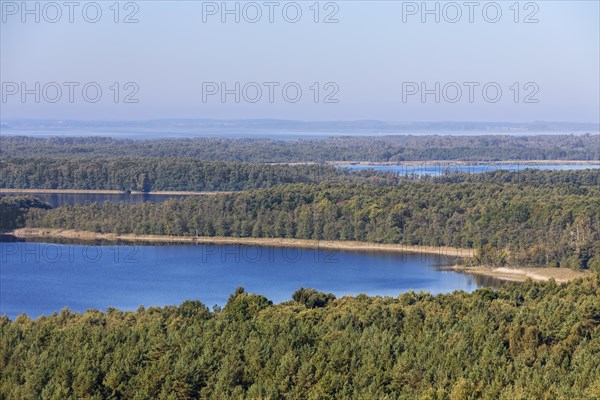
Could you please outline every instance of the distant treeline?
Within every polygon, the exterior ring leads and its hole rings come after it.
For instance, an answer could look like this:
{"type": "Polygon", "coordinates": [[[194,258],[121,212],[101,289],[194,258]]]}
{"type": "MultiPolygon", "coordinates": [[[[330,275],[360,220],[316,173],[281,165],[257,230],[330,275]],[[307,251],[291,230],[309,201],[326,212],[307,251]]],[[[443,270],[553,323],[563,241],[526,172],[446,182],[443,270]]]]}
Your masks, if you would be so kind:
{"type": "Polygon", "coordinates": [[[153,191],[237,191],[255,188],[261,188],[288,183],[316,183],[325,181],[382,182],[395,181],[391,174],[382,174],[371,170],[357,173],[327,165],[315,164],[288,165],[282,164],[265,164],[204,161],[188,158],[153,158],[95,158],[91,159],[79,158],[7,158],[0,161],[0,188],[35,189],[123,190],[148,192],[153,191]]]}
{"type": "Polygon", "coordinates": [[[472,182],[487,182],[506,183],[525,184],[531,186],[547,186],[552,185],[569,186],[576,192],[576,187],[587,186],[600,186],[600,169],[596,168],[592,168],[581,170],[540,170],[533,168],[517,171],[499,170],[476,174],[462,173],[452,173],[440,177],[422,178],[426,180],[449,183],[472,182]]]}
{"type": "Polygon", "coordinates": [[[404,175],[391,172],[380,172],[370,169],[355,171],[324,164],[299,164],[295,165],[254,163],[241,163],[214,161],[202,161],[191,158],[132,157],[124,158],[7,158],[0,161],[0,188],[25,189],[63,189],[140,191],[144,192],[159,191],[238,191],[257,188],[265,188],[281,184],[296,183],[346,182],[396,185],[411,178],[443,182],[476,182],[527,183],[531,185],[553,185],[600,186],[600,169],[556,172],[531,169],[519,172],[495,171],[482,174],[472,174],[451,172],[441,177],[423,177],[408,174],[404,175]]]}
{"type": "Polygon", "coordinates": [[[203,236],[217,236],[346,240],[413,245],[466,247],[479,249],[476,263],[491,265],[548,265],[575,268],[589,268],[600,256],[600,186],[532,185],[525,183],[474,182],[446,183],[431,181],[407,181],[395,186],[384,186],[365,184],[291,184],[237,193],[169,200],[156,204],[97,204],[78,206],[66,206],[50,210],[32,210],[27,217],[26,226],[84,230],[104,233],[203,236]]]}
{"type": "Polygon", "coordinates": [[[554,281],[505,286],[497,290],[486,289],[435,296],[411,292],[395,297],[368,297],[364,295],[340,298],[300,289],[290,302],[274,305],[265,297],[236,290],[222,310],[217,308],[212,312],[198,301],[187,301],[177,307],[149,308],[125,312],[110,308],[105,312],[90,310],[83,314],[73,313],[66,309],[57,314],[32,321],[23,315],[11,322],[4,316],[0,320],[0,399],[57,399],[80,398],[107,399],[451,399],[596,399],[600,397],[600,369],[597,362],[600,345],[600,277],[592,277],[558,286],[554,281]]]}
{"type": "Polygon", "coordinates": [[[600,160],[600,139],[599,135],[580,135],[549,135],[527,136],[490,135],[476,136],[445,136],[431,135],[417,136],[405,135],[378,137],[341,137],[307,140],[234,139],[212,138],[144,140],[131,140],[96,137],[77,138],[65,137],[40,138],[3,136],[0,142],[0,154],[2,158],[15,157],[190,157],[202,160],[245,162],[286,162],[369,161],[377,162],[394,161],[462,160],[475,161],[520,160],[600,160]]]}

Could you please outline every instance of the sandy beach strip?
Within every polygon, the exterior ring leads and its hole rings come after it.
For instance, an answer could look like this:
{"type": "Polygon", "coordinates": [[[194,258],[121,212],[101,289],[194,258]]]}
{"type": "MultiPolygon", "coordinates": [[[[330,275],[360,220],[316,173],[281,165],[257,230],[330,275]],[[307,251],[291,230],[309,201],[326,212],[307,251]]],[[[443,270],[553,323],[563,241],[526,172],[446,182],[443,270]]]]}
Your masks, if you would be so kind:
{"type": "Polygon", "coordinates": [[[456,265],[448,269],[459,272],[492,277],[505,281],[518,282],[523,282],[529,279],[537,281],[545,281],[553,279],[557,282],[562,283],[587,276],[589,273],[581,271],[576,271],[566,268],[532,267],[521,267],[517,268],[499,267],[487,267],[483,266],[473,267],[468,267],[460,265],[456,265]]]}
{"type": "Polygon", "coordinates": [[[44,238],[85,240],[99,240],[156,243],[181,243],[246,245],[257,246],[320,249],[335,251],[379,251],[386,252],[428,254],[446,257],[473,257],[473,249],[446,247],[412,246],[397,244],[384,244],[350,241],[334,241],[280,238],[207,237],[148,235],[101,233],[86,231],[40,228],[21,228],[9,233],[14,236],[23,239],[32,238],[44,238]]]}
{"type": "MultiPolygon", "coordinates": [[[[470,258],[475,254],[473,249],[447,247],[411,246],[396,244],[385,244],[351,241],[326,241],[301,239],[271,238],[208,237],[120,234],[73,230],[41,228],[21,228],[7,233],[18,238],[25,239],[61,239],[87,241],[93,241],[102,240],[114,242],[169,244],[183,243],[188,244],[237,245],[287,248],[301,248],[330,251],[385,252],[436,255],[440,257],[452,258],[456,263],[456,257],[463,258],[470,258]]],[[[528,279],[543,281],[553,279],[557,282],[562,283],[587,276],[588,272],[576,271],[565,268],[529,267],[510,268],[506,267],[488,267],[484,266],[470,267],[464,265],[456,264],[444,268],[454,271],[469,274],[487,276],[506,281],[517,282],[522,282],[528,279]]]]}

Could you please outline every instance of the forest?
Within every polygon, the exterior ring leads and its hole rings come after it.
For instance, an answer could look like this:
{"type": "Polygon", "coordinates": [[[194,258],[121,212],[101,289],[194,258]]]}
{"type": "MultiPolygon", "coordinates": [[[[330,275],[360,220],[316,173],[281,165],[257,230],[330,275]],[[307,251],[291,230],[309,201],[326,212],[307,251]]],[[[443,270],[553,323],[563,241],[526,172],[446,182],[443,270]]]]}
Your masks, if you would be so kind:
{"type": "Polygon", "coordinates": [[[29,210],[37,208],[42,209],[50,209],[51,205],[41,202],[36,198],[28,196],[7,196],[5,197],[0,197],[0,230],[11,230],[23,226],[25,217],[29,210]]]}
{"type": "Polygon", "coordinates": [[[72,158],[67,159],[39,158],[9,158],[0,160],[0,188],[31,189],[58,189],[113,190],[151,192],[156,191],[236,191],[274,186],[278,184],[293,183],[317,183],[323,181],[352,181],[356,182],[377,181],[385,181],[394,178],[371,170],[355,173],[329,165],[313,164],[303,164],[295,165],[221,162],[217,161],[202,161],[190,158],[96,158],[92,159],[72,158]]]}
{"type": "Polygon", "coordinates": [[[31,209],[24,218],[24,226],[82,230],[104,233],[185,236],[216,236],[342,240],[429,246],[446,246],[477,249],[477,256],[473,261],[481,265],[550,266],[583,269],[600,266],[600,188],[593,183],[598,179],[586,177],[600,172],[590,171],[580,174],[574,185],[571,172],[556,171],[552,172],[528,171],[534,183],[508,177],[523,173],[491,173],[489,182],[480,176],[474,181],[446,182],[450,178],[427,180],[404,180],[392,185],[326,182],[318,184],[290,184],[241,192],[173,199],[158,203],[126,204],[91,204],[61,207],[49,210],[31,209]]]}
{"type": "Polygon", "coordinates": [[[500,288],[439,295],[410,292],[394,297],[340,297],[300,287],[287,302],[276,304],[263,296],[238,288],[224,307],[209,308],[193,298],[178,306],[140,307],[135,311],[111,309],[74,313],[68,309],[33,320],[23,314],[14,320],[0,316],[0,399],[77,398],[104,399],[445,399],[600,399],[600,177],[600,170],[493,172],[478,174],[451,173],[440,177],[399,176],[372,171],[352,172],[320,163],[330,160],[394,161],[409,160],[598,159],[600,150],[589,136],[553,136],[540,142],[538,137],[441,137],[339,138],[299,141],[209,139],[136,141],[101,138],[1,138],[0,188],[107,189],[139,191],[226,191],[220,194],[133,204],[110,203],[52,207],[31,196],[0,196],[0,231],[24,227],[75,229],[101,233],[313,239],[470,248],[477,250],[468,264],[491,266],[548,266],[590,271],[586,278],[559,285],[555,281],[506,285],[500,288]],[[276,163],[289,160],[316,162],[297,165],[276,163]]]}
{"type": "Polygon", "coordinates": [[[449,166],[439,165],[442,175],[438,177],[408,173],[381,172],[371,169],[356,171],[325,164],[306,163],[302,164],[244,163],[213,161],[203,161],[191,158],[132,157],[118,158],[8,158],[0,160],[0,188],[25,189],[55,189],[112,190],[150,192],[157,191],[238,191],[257,188],[265,188],[288,183],[350,182],[384,185],[397,185],[401,182],[413,179],[443,182],[481,182],[524,183],[531,185],[557,185],[600,186],[600,171],[593,169],[555,172],[526,169],[518,173],[502,170],[474,174],[461,172],[449,166]]]}
{"type": "Polygon", "coordinates": [[[275,305],[265,297],[237,289],[224,307],[211,310],[198,301],[191,300],[177,306],[120,311],[113,308],[76,313],[66,310],[33,321],[23,314],[13,321],[0,317],[0,399],[65,399],[69,398],[118,399],[420,399],[463,400],[478,398],[507,400],[520,399],[596,399],[600,397],[600,274],[566,284],[557,285],[554,281],[508,285],[497,290],[485,289],[434,296],[424,292],[408,292],[395,297],[335,297],[308,289],[299,289],[290,301],[275,305]]]}
{"type": "Polygon", "coordinates": [[[553,171],[549,170],[537,170],[533,168],[518,171],[497,170],[478,174],[462,173],[451,173],[443,176],[435,177],[423,177],[422,179],[440,182],[454,183],[465,182],[487,182],[508,183],[521,184],[531,186],[541,186],[558,185],[571,187],[571,190],[583,186],[600,186],[600,169],[570,170],[553,171]]]}
{"type": "Polygon", "coordinates": [[[407,135],[356,137],[335,137],[319,139],[287,140],[257,139],[235,139],[213,138],[137,140],[100,137],[61,137],[39,138],[19,136],[3,136],[0,140],[0,154],[2,158],[15,157],[79,157],[83,158],[112,157],[188,157],[202,160],[242,162],[281,162],[369,161],[379,162],[450,160],[483,161],[518,160],[600,160],[600,148],[597,135],[585,134],[581,135],[539,135],[523,136],[501,135],[407,135]]]}

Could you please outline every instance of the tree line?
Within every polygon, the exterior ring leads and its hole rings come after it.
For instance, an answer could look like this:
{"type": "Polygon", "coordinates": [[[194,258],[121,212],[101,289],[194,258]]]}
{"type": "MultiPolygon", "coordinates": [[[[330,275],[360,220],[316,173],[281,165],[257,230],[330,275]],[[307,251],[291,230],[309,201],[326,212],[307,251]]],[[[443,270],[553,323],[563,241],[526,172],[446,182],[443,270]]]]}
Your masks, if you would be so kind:
{"type": "Polygon", "coordinates": [[[381,162],[447,160],[485,161],[514,160],[600,160],[600,138],[596,135],[586,134],[582,135],[533,135],[523,136],[501,135],[417,135],[374,136],[366,137],[338,137],[304,140],[242,139],[209,138],[138,140],[97,137],[61,137],[39,138],[20,136],[3,136],[1,140],[0,153],[3,157],[85,157],[189,157],[204,160],[244,162],[285,162],[366,161],[381,162]]]}
{"type": "Polygon", "coordinates": [[[383,182],[393,182],[397,179],[393,175],[379,173],[373,170],[361,171],[357,173],[330,165],[316,164],[270,164],[205,161],[189,158],[158,158],[141,157],[135,158],[7,158],[0,161],[0,188],[31,189],[67,189],[140,191],[144,192],[159,191],[237,191],[255,188],[260,188],[289,183],[316,183],[324,181],[383,182]]]}
{"type": "Polygon", "coordinates": [[[295,293],[291,301],[275,305],[265,297],[237,290],[222,309],[216,307],[212,312],[200,302],[192,300],[176,306],[140,308],[136,311],[90,310],[82,314],[66,310],[33,321],[23,314],[13,321],[0,317],[0,397],[10,399],[65,398],[190,399],[431,399],[465,400],[476,398],[499,399],[591,399],[600,397],[600,371],[597,356],[600,345],[600,279],[598,275],[558,286],[554,281],[504,286],[497,290],[486,289],[442,295],[410,292],[394,297],[339,297],[304,289],[295,293]]]}
{"type": "Polygon", "coordinates": [[[132,157],[120,158],[109,157],[103,158],[56,158],[38,157],[34,158],[8,158],[0,160],[0,188],[27,189],[66,189],[139,191],[143,192],[162,191],[238,191],[256,188],[265,188],[281,184],[296,183],[342,182],[367,183],[382,185],[397,185],[407,180],[424,180],[453,183],[464,182],[492,182],[543,185],[600,186],[600,170],[596,169],[565,171],[542,171],[534,169],[527,169],[517,172],[502,170],[474,174],[459,172],[448,167],[441,176],[435,176],[406,173],[383,172],[370,169],[357,171],[325,164],[308,163],[294,164],[260,163],[244,163],[213,161],[203,161],[191,158],[132,157]]]}
{"type": "Polygon", "coordinates": [[[422,180],[404,182],[393,186],[346,183],[294,184],[212,196],[197,196],[158,203],[126,204],[93,204],[61,207],[50,210],[33,209],[27,214],[25,225],[31,227],[74,229],[105,233],[186,236],[221,236],[355,241],[430,246],[447,246],[478,249],[477,263],[488,265],[558,266],[579,269],[597,265],[600,255],[600,188],[596,186],[548,185],[530,185],[526,183],[472,182],[453,183],[422,180]]]}
{"type": "Polygon", "coordinates": [[[540,170],[533,168],[528,168],[520,171],[498,170],[476,174],[466,173],[451,173],[437,177],[424,177],[419,179],[424,179],[439,182],[455,183],[466,182],[490,182],[519,184],[531,186],[554,186],[569,187],[571,192],[577,192],[577,188],[584,186],[600,186],[600,169],[592,168],[580,170],[540,170]]]}

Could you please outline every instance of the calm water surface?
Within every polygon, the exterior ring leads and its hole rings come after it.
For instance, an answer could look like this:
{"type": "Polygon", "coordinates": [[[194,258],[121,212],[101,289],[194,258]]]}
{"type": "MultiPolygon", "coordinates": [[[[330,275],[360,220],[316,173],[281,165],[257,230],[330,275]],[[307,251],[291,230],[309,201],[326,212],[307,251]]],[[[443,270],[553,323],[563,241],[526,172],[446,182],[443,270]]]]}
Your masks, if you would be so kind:
{"type": "Polygon", "coordinates": [[[600,165],[562,164],[543,164],[535,165],[513,164],[478,164],[456,165],[443,164],[435,165],[375,165],[365,164],[361,165],[349,164],[338,164],[338,168],[345,168],[357,171],[370,169],[385,172],[389,172],[403,176],[407,175],[426,176],[442,176],[446,174],[457,173],[477,174],[499,170],[516,171],[522,171],[526,169],[549,170],[572,170],[599,169],[600,165]]]}
{"type": "Polygon", "coordinates": [[[441,256],[388,253],[340,252],[302,249],[225,245],[173,245],[155,246],[75,245],[24,242],[0,243],[0,314],[6,314],[12,319],[22,312],[34,317],[60,311],[64,307],[80,312],[90,309],[105,309],[111,306],[121,309],[134,310],[140,305],[151,306],[177,305],[188,299],[198,299],[210,307],[225,304],[229,295],[240,285],[250,292],[264,295],[275,302],[288,301],[295,290],[301,287],[310,287],[340,296],[364,293],[369,295],[394,296],[409,290],[446,293],[458,290],[472,291],[483,286],[498,287],[500,282],[493,279],[468,275],[444,270],[439,267],[440,263],[448,264],[455,260],[441,256]]]}

